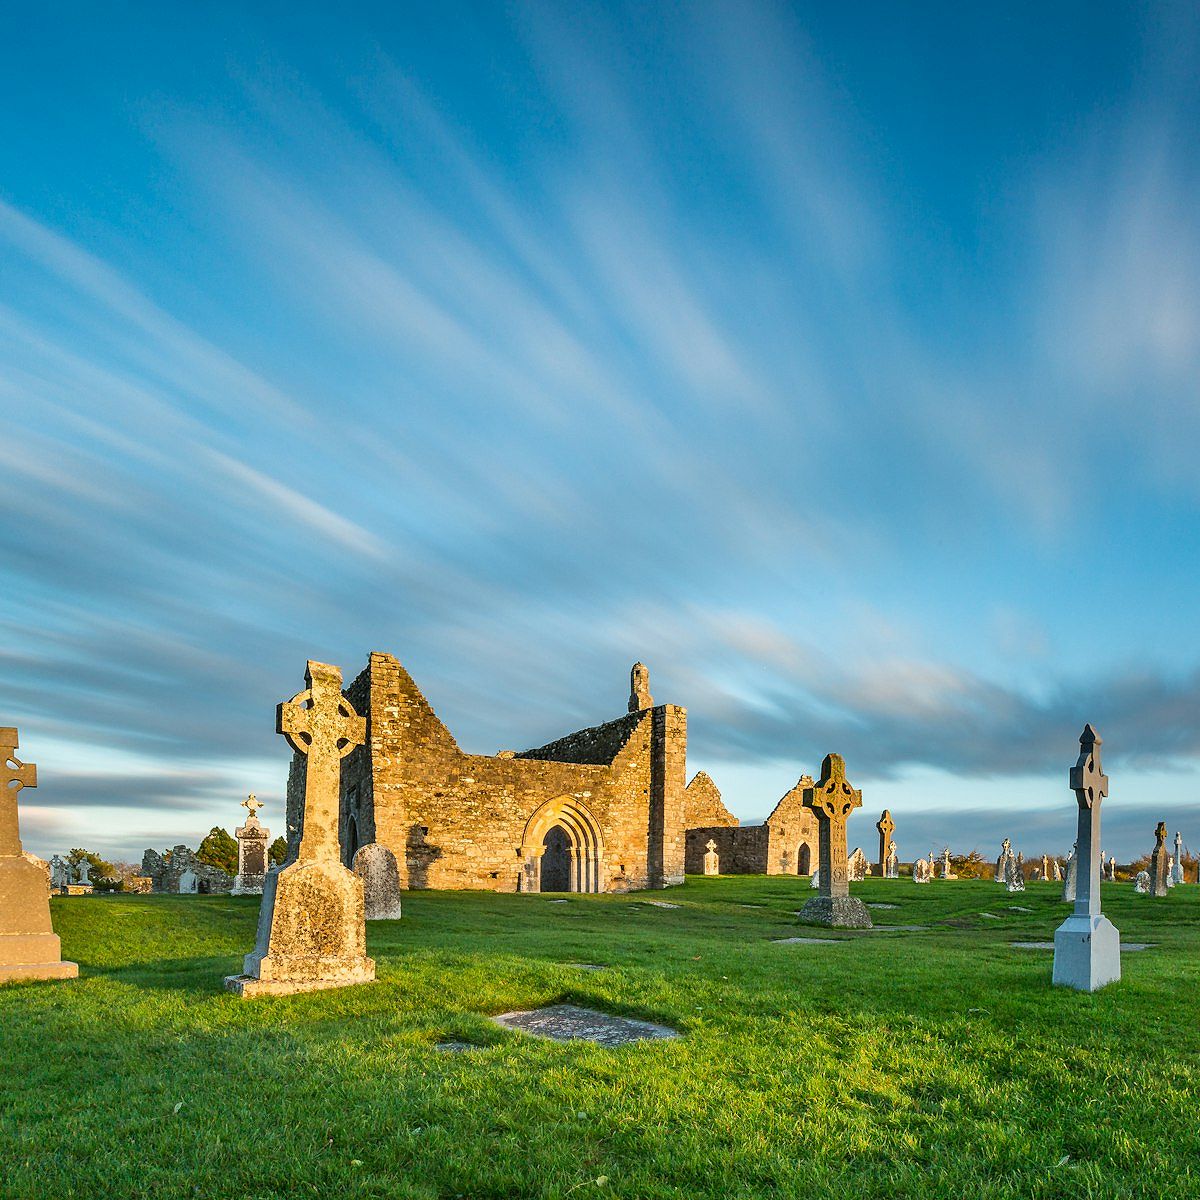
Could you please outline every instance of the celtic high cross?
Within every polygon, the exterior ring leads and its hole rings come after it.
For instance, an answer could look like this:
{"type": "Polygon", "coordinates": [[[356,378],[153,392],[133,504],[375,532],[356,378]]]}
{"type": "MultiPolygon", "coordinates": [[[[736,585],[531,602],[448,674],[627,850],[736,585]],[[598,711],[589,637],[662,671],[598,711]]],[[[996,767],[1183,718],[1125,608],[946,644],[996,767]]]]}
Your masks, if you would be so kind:
{"type": "Polygon", "coordinates": [[[0,856],[15,856],[21,854],[17,807],[18,793],[24,787],[35,788],[37,784],[37,773],[35,764],[21,762],[15,754],[19,744],[17,728],[0,727],[0,753],[3,757],[3,796],[0,800],[0,856]]]}
{"type": "Polygon", "coordinates": [[[831,897],[848,896],[846,823],[849,813],[862,805],[862,792],[851,786],[846,777],[844,760],[840,754],[829,754],[824,758],[820,778],[805,795],[804,806],[811,809],[818,821],[819,845],[819,889],[821,895],[831,897]]]}
{"type": "Polygon", "coordinates": [[[1089,722],[1080,736],[1080,755],[1070,774],[1070,787],[1075,791],[1078,807],[1078,838],[1075,915],[1095,916],[1100,914],[1100,860],[1098,855],[1101,803],[1108,794],[1108,778],[1103,772],[1101,760],[1102,740],[1089,722]]]}
{"type": "Polygon", "coordinates": [[[342,676],[338,667],[309,660],[306,672],[307,689],[286,702],[279,703],[277,711],[277,732],[285,736],[291,747],[306,758],[305,796],[298,861],[317,859],[340,859],[338,830],[339,814],[340,761],[366,739],[366,722],[341,693],[342,676]]]}
{"type": "Polygon", "coordinates": [[[886,878],[887,870],[888,850],[890,839],[895,827],[889,810],[884,810],[880,819],[876,824],[876,828],[879,834],[879,875],[886,878]]]}

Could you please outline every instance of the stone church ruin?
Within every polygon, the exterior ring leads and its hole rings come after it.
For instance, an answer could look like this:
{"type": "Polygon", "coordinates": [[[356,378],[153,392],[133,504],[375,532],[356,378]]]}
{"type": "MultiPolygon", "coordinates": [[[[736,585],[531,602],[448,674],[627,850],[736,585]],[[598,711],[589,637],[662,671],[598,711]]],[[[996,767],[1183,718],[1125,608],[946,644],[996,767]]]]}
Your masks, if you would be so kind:
{"type": "MultiPolygon", "coordinates": [[[[487,755],[465,754],[397,658],[374,652],[344,695],[366,722],[366,742],[348,753],[340,765],[339,850],[348,867],[361,847],[375,842],[395,854],[402,887],[507,891],[618,892],[682,884],[684,876],[687,715],[683,707],[654,703],[645,666],[634,665],[627,714],[595,727],[578,731],[538,748],[487,755]]],[[[303,761],[295,757],[288,784],[288,841],[294,841],[303,799],[303,761]]]]}

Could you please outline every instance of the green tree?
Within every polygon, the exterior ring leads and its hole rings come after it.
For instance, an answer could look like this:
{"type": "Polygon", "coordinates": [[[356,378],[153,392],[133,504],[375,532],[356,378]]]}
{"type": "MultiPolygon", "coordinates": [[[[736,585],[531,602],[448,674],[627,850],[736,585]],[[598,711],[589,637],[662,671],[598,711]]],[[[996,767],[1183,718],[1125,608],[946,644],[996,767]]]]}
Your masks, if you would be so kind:
{"type": "Polygon", "coordinates": [[[270,845],[268,849],[268,858],[271,865],[277,866],[283,863],[286,859],[288,848],[288,844],[284,838],[281,836],[275,839],[270,845]]]}
{"type": "Polygon", "coordinates": [[[89,865],[87,877],[92,884],[96,884],[99,880],[116,877],[116,871],[113,864],[103,859],[97,854],[82,848],[72,848],[66,858],[74,874],[77,870],[80,863],[85,862],[89,865]]]}
{"type": "Polygon", "coordinates": [[[213,827],[200,844],[196,856],[198,861],[222,870],[236,876],[238,867],[238,848],[236,840],[222,827],[213,827]]]}

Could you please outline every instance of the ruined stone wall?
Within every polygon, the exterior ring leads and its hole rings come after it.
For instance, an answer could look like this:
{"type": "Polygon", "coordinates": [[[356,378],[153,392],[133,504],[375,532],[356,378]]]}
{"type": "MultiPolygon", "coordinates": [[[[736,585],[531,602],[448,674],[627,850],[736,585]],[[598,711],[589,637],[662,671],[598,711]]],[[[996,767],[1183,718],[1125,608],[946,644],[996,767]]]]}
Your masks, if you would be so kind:
{"type": "Polygon", "coordinates": [[[685,790],[684,823],[687,830],[716,826],[738,826],[739,820],[724,805],[720,791],[707,773],[700,771],[693,778],[685,790]]]}
{"type": "Polygon", "coordinates": [[[196,876],[198,894],[225,894],[231,891],[234,878],[221,869],[199,861],[194,851],[184,845],[178,845],[161,854],[149,849],[144,852],[142,863],[142,876],[150,878],[154,893],[178,894],[180,890],[180,878],[187,870],[196,876]]]}
{"type": "Polygon", "coordinates": [[[403,667],[391,655],[372,653],[367,669],[347,688],[347,696],[367,721],[367,743],[342,761],[343,852],[354,802],[360,835],[390,848],[397,857],[403,887],[514,889],[530,886],[530,856],[541,850],[545,823],[560,809],[572,805],[589,815],[604,853],[596,865],[598,891],[617,891],[682,882],[684,849],[682,820],[686,747],[686,712],[671,705],[635,713],[533,750],[490,756],[464,754],[403,667]]]}
{"type": "Polygon", "coordinates": [[[804,796],[812,791],[813,781],[810,776],[802,776],[795,786],[783,796],[765,823],[768,833],[767,853],[765,870],[767,874],[810,874],[817,867],[818,836],[817,821],[811,810],[803,806],[804,796]]]}
{"type": "Polygon", "coordinates": [[[707,843],[711,840],[716,843],[720,874],[761,874],[766,872],[767,856],[767,826],[760,824],[742,827],[726,825],[690,828],[686,832],[686,853],[687,871],[691,874],[702,874],[707,843]]]}

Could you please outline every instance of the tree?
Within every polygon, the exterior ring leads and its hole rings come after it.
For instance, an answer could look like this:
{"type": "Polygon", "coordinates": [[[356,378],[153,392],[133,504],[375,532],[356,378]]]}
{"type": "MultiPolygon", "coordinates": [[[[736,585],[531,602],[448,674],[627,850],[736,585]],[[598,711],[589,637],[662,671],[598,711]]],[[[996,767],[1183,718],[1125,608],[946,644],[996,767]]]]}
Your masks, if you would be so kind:
{"type": "Polygon", "coordinates": [[[275,839],[270,845],[268,851],[268,858],[271,865],[277,866],[281,864],[285,861],[288,850],[288,844],[284,838],[281,836],[275,839]]]}
{"type": "Polygon", "coordinates": [[[238,846],[236,840],[222,827],[213,827],[200,844],[196,856],[198,861],[222,870],[231,875],[236,875],[238,868],[238,846]]]}
{"type": "Polygon", "coordinates": [[[74,875],[77,871],[80,864],[84,862],[88,863],[87,879],[94,885],[102,879],[113,878],[116,874],[115,869],[111,863],[103,859],[97,854],[82,848],[72,848],[67,857],[67,861],[74,875]]]}

